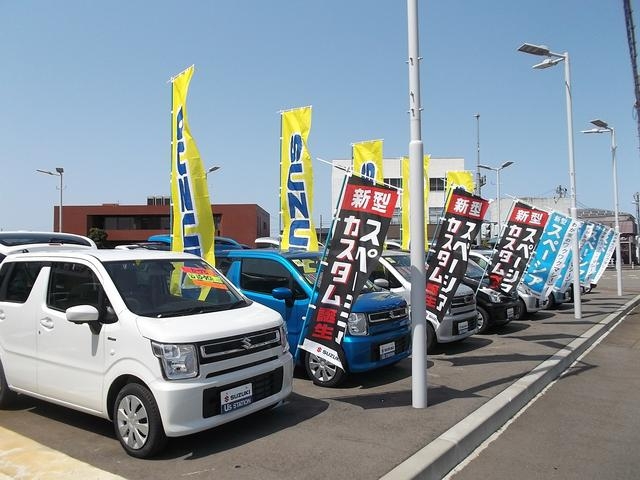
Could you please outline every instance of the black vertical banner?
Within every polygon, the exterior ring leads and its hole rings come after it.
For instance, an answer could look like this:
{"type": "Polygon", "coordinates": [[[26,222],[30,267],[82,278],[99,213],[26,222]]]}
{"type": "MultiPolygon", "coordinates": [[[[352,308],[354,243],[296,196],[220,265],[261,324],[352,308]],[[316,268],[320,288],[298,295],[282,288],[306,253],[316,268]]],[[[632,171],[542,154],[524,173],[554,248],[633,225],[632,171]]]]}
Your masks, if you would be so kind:
{"type": "Polygon", "coordinates": [[[373,185],[357,176],[351,176],[347,183],[332,237],[319,285],[316,303],[310,310],[309,326],[301,348],[314,354],[339,367],[344,369],[344,353],[341,345],[347,326],[347,321],[353,305],[379,259],[398,197],[397,190],[379,185],[373,185]]]}
{"type": "Polygon", "coordinates": [[[458,286],[464,275],[467,267],[469,250],[481,228],[482,223],[488,207],[488,202],[482,198],[474,195],[461,188],[455,188],[450,196],[445,213],[444,218],[439,226],[436,243],[428,262],[426,274],[426,316],[441,322],[452,301],[458,286]]]}
{"type": "Polygon", "coordinates": [[[490,264],[487,269],[491,288],[509,295],[513,294],[522,279],[525,270],[534,253],[550,215],[545,211],[537,209],[520,202],[515,202],[501,236],[495,248],[490,264]]]}

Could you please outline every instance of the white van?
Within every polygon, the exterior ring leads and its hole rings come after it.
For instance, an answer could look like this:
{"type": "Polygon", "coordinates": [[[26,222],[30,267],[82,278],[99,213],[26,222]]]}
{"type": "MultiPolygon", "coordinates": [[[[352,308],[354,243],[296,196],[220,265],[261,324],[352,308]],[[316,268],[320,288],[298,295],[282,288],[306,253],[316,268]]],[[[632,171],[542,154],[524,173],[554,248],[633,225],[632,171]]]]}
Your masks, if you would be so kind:
{"type": "Polygon", "coordinates": [[[0,234],[0,263],[8,254],[57,249],[61,250],[91,248],[98,248],[92,239],[84,236],[69,233],[55,232],[25,231],[2,231],[0,234]]]}
{"type": "Polygon", "coordinates": [[[0,407],[8,405],[19,392],[113,421],[116,436],[130,456],[145,458],[157,453],[169,437],[182,436],[214,427],[279,403],[291,393],[293,368],[284,323],[280,314],[246,298],[216,270],[198,257],[188,254],[147,250],[86,250],[11,254],[0,264],[0,407]]]}

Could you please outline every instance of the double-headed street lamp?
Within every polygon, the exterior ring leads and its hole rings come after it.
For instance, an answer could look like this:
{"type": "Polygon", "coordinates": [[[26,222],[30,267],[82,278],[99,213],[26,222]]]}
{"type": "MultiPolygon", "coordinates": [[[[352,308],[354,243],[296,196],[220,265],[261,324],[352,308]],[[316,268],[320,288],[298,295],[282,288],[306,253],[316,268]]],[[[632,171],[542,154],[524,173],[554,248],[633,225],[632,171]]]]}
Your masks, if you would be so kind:
{"type": "Polygon", "coordinates": [[[60,176],[60,185],[59,190],[60,188],[59,212],[59,220],[58,231],[62,233],[62,219],[63,197],[63,175],[64,171],[63,167],[56,167],[55,172],[45,170],[37,169],[37,172],[49,175],[56,176],[60,176]]]}
{"type": "Polygon", "coordinates": [[[611,139],[612,168],[613,182],[614,203],[615,231],[617,236],[616,245],[616,263],[617,285],[617,292],[618,296],[622,296],[621,258],[620,239],[619,212],[617,178],[616,153],[616,145],[614,128],[609,126],[604,120],[597,119],[590,122],[597,128],[582,131],[582,133],[588,134],[595,133],[611,133],[611,139]]]}
{"type": "Polygon", "coordinates": [[[514,163],[513,161],[508,161],[497,167],[493,167],[486,165],[482,164],[478,164],[479,168],[495,171],[497,176],[496,184],[497,186],[496,200],[497,206],[497,212],[498,238],[501,234],[501,229],[502,223],[501,223],[500,194],[500,171],[505,168],[506,168],[514,163]]]}
{"type": "MultiPolygon", "coordinates": [[[[547,57],[545,60],[533,66],[534,69],[542,69],[550,67],[564,61],[564,68],[567,120],[569,164],[570,190],[570,210],[571,218],[577,222],[576,188],[574,150],[573,143],[572,100],[570,73],[570,65],[568,52],[562,53],[563,54],[551,52],[548,47],[529,44],[525,43],[517,49],[521,52],[534,55],[547,57]]],[[[574,235],[572,241],[573,294],[574,310],[574,319],[581,319],[581,299],[580,276],[579,266],[580,266],[579,252],[577,235],[574,235]]]]}

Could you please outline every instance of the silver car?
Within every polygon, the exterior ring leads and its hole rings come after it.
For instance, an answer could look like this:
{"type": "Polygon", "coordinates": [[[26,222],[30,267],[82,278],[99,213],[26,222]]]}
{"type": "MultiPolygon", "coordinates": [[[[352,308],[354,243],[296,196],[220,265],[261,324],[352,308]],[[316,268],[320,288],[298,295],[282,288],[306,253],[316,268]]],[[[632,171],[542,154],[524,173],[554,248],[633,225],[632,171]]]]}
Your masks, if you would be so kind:
{"type": "MultiPolygon", "coordinates": [[[[464,284],[459,284],[450,308],[441,323],[428,318],[427,327],[427,349],[432,348],[437,343],[447,343],[461,340],[474,334],[477,330],[477,320],[476,299],[473,290],[464,284]]],[[[410,256],[408,252],[395,250],[388,250],[383,252],[381,257],[370,278],[377,285],[403,296],[410,305],[411,299],[410,256]]]]}

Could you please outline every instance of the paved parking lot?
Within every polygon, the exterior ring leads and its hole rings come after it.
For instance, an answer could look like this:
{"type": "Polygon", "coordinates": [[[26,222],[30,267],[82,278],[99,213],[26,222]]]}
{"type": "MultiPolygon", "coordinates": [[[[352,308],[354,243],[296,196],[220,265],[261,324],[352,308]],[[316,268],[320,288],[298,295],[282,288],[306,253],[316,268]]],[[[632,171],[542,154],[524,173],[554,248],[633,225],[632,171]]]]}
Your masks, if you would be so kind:
{"type": "MultiPolygon", "coordinates": [[[[428,409],[411,408],[411,360],[407,359],[394,366],[354,377],[339,389],[324,389],[315,386],[298,371],[294,383],[294,392],[284,405],[196,435],[172,440],[163,456],[152,460],[136,460],[127,456],[116,441],[109,422],[24,397],[12,411],[0,411],[0,426],[91,465],[123,477],[142,479],[209,478],[214,477],[224,479],[337,478],[368,479],[381,477],[462,420],[623,305],[633,301],[640,292],[640,270],[624,270],[626,295],[620,298],[615,293],[615,272],[607,272],[596,290],[583,297],[583,319],[575,320],[570,305],[555,312],[540,312],[527,319],[516,321],[491,334],[472,337],[458,344],[445,345],[430,353],[428,361],[428,409]]],[[[8,474],[10,466],[5,459],[0,464],[0,472],[8,474]]],[[[28,468],[47,467],[37,462],[28,468]]]]}

